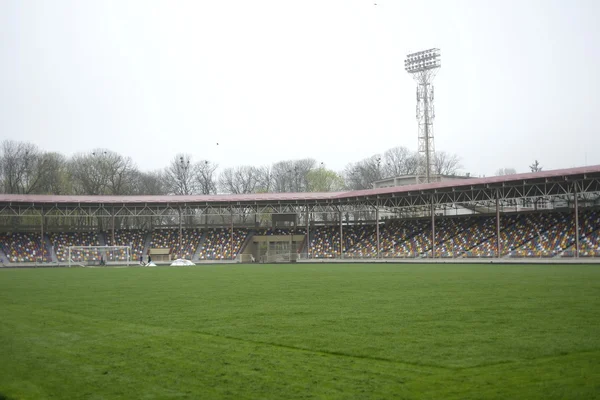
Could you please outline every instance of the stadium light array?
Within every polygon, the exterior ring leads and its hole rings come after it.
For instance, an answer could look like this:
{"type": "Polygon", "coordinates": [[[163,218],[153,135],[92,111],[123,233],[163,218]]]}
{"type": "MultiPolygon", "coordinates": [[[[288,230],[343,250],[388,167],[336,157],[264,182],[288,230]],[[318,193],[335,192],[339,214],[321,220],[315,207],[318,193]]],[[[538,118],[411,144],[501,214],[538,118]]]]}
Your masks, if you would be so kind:
{"type": "Polygon", "coordinates": [[[406,58],[404,62],[405,64],[405,70],[410,73],[422,72],[425,71],[441,67],[441,57],[440,50],[436,48],[427,50],[410,54],[406,58]]]}
{"type": "Polygon", "coordinates": [[[440,49],[433,48],[424,51],[408,54],[405,60],[405,70],[413,76],[417,83],[417,99],[416,116],[418,123],[418,151],[425,162],[424,169],[419,175],[424,175],[424,182],[428,183],[431,182],[431,174],[434,169],[435,152],[433,132],[433,121],[435,117],[433,102],[434,99],[432,82],[436,74],[437,69],[441,67],[441,60],[440,49]]]}

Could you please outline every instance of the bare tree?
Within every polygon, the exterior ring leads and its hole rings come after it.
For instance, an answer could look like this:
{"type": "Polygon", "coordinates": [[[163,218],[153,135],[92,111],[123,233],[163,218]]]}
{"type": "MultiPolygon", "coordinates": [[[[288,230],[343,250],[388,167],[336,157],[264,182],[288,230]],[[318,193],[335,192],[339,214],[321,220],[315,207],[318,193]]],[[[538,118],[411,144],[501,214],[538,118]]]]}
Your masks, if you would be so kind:
{"type": "Polygon", "coordinates": [[[258,186],[254,192],[261,193],[267,193],[272,191],[273,187],[273,177],[271,168],[268,166],[263,166],[261,167],[257,167],[258,172],[259,176],[259,181],[258,186]]]}
{"type": "Polygon", "coordinates": [[[293,175],[292,173],[294,166],[292,161],[288,160],[289,161],[281,161],[274,164],[271,168],[271,172],[272,190],[279,193],[282,192],[293,192],[293,175]]]}
{"type": "Polygon", "coordinates": [[[164,195],[168,193],[167,189],[164,186],[164,180],[161,171],[145,172],[137,171],[134,180],[133,190],[135,195],[164,195]]]}
{"type": "Polygon", "coordinates": [[[222,191],[232,194],[239,194],[254,193],[260,188],[260,184],[262,177],[261,169],[253,166],[239,166],[241,167],[227,168],[223,170],[219,177],[219,184],[222,191]]]}
{"type": "Polygon", "coordinates": [[[383,178],[383,175],[381,165],[381,158],[378,154],[355,163],[348,164],[344,172],[344,176],[347,187],[354,190],[368,189],[372,188],[374,182],[383,178]]]}
{"type": "Polygon", "coordinates": [[[134,186],[133,180],[136,175],[137,169],[130,157],[125,157],[112,151],[108,151],[104,158],[104,162],[105,172],[108,176],[108,180],[107,193],[114,195],[132,194],[134,186]]]}
{"type": "Polygon", "coordinates": [[[68,164],[66,159],[62,154],[54,152],[46,153],[41,156],[42,160],[40,164],[41,172],[41,180],[38,191],[40,193],[62,195],[72,193],[72,187],[70,173],[68,169],[68,164]]]}
{"type": "Polygon", "coordinates": [[[134,193],[134,180],[137,175],[137,170],[131,159],[114,152],[107,149],[96,149],[89,153],[82,153],[74,155],[69,164],[70,175],[72,177],[73,189],[76,194],[98,195],[108,194],[113,195],[122,195],[134,193]]]}
{"type": "Polygon", "coordinates": [[[206,160],[197,163],[194,167],[194,176],[196,180],[196,185],[198,189],[199,193],[206,195],[212,194],[216,194],[217,190],[216,174],[215,173],[218,167],[218,165],[206,160]]]}
{"type": "Polygon", "coordinates": [[[85,154],[86,153],[75,154],[71,159],[69,165],[69,169],[72,180],[74,193],[82,195],[99,195],[104,194],[108,181],[106,175],[102,173],[102,169],[100,165],[100,158],[104,151],[95,150],[91,153],[85,154]],[[99,153],[98,157],[95,156],[99,153]]]}
{"type": "Polygon", "coordinates": [[[307,177],[309,172],[314,169],[316,165],[316,161],[310,157],[305,159],[280,161],[274,164],[271,169],[272,189],[275,192],[299,192],[307,190],[308,182],[307,177]]]}
{"type": "Polygon", "coordinates": [[[39,149],[34,145],[30,143],[7,140],[2,141],[0,157],[0,167],[3,183],[4,193],[25,194],[36,193],[43,179],[43,175],[45,171],[42,164],[43,162],[39,149]]]}
{"type": "Polygon", "coordinates": [[[409,150],[405,147],[395,147],[386,151],[383,156],[383,174],[388,177],[395,177],[403,175],[412,175],[417,174],[418,170],[419,162],[418,154],[409,150]]]}
{"type": "Polygon", "coordinates": [[[534,160],[534,161],[529,167],[532,173],[533,172],[538,172],[542,171],[542,167],[543,168],[540,164],[538,160],[534,160]]]}
{"type": "Polygon", "coordinates": [[[455,175],[462,166],[460,163],[460,158],[456,155],[447,153],[443,151],[435,152],[434,165],[433,164],[434,169],[433,174],[438,175],[455,175]]]}
{"type": "Polygon", "coordinates": [[[190,155],[186,154],[177,154],[171,161],[164,171],[163,177],[164,179],[164,185],[168,193],[178,195],[191,195],[197,193],[198,180],[195,176],[195,168],[190,155]]]}
{"type": "Polygon", "coordinates": [[[512,175],[517,174],[517,173],[516,169],[512,168],[501,168],[496,171],[496,176],[501,176],[512,175]]]}

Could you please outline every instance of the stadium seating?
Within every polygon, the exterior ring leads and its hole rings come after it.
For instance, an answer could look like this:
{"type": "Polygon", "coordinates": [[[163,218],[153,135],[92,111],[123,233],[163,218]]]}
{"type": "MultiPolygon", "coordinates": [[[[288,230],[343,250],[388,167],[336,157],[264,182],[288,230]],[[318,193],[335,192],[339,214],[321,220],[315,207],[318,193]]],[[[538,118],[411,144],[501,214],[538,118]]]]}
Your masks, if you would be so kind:
{"type": "Polygon", "coordinates": [[[571,246],[575,239],[575,231],[571,213],[553,213],[551,214],[542,214],[545,216],[540,216],[540,222],[535,227],[536,233],[531,239],[515,250],[508,254],[513,257],[554,257],[571,246]]]}
{"type": "Polygon", "coordinates": [[[9,262],[17,263],[24,262],[38,262],[40,261],[47,262],[51,260],[50,251],[42,243],[40,233],[16,233],[6,234],[0,235],[0,247],[7,257],[9,262]]]}
{"type": "Polygon", "coordinates": [[[183,258],[191,260],[197,248],[202,236],[201,232],[197,229],[183,229],[182,232],[181,248],[179,242],[179,229],[159,229],[153,231],[150,247],[153,248],[166,248],[170,249],[171,258],[174,259],[183,258]]]}
{"type": "Polygon", "coordinates": [[[262,236],[285,235],[289,235],[293,233],[295,235],[302,235],[306,233],[306,229],[302,227],[295,228],[261,228],[256,230],[254,234],[257,235],[262,236]]]}
{"type": "MultiPolygon", "coordinates": [[[[105,232],[106,242],[107,246],[131,246],[131,260],[137,261],[142,254],[144,249],[145,239],[148,231],[140,230],[115,230],[114,241],[113,243],[112,232],[105,232]]],[[[109,254],[107,261],[126,261],[126,250],[119,250],[118,252],[109,254]]]]}
{"type": "MultiPolygon", "coordinates": [[[[50,235],[50,239],[54,247],[58,261],[63,262],[68,261],[68,246],[97,246],[101,245],[97,235],[95,232],[62,232],[60,233],[53,233],[50,235]]],[[[71,255],[71,260],[75,262],[86,262],[91,261],[96,262],[100,262],[100,255],[98,251],[94,250],[74,250],[71,255]]]]}
{"type": "MultiPolygon", "coordinates": [[[[502,254],[506,254],[509,250],[513,248],[516,242],[522,243],[532,237],[531,232],[535,232],[529,218],[525,215],[510,215],[501,217],[500,224],[500,241],[502,254]]],[[[494,229],[487,238],[481,242],[468,249],[467,256],[474,257],[497,257],[496,220],[492,217],[494,225],[494,229]]]]}
{"type": "MultiPolygon", "coordinates": [[[[502,256],[515,257],[575,257],[575,232],[573,212],[539,211],[534,212],[505,214],[501,216],[500,237],[502,256]]],[[[495,215],[440,217],[436,219],[436,257],[497,257],[496,220],[495,215]]],[[[230,260],[239,253],[250,232],[246,229],[234,229],[233,242],[229,228],[208,229],[210,230],[184,229],[180,247],[178,229],[158,229],[152,232],[150,246],[154,248],[169,248],[173,258],[192,258],[197,251],[200,260],[230,260]]],[[[341,250],[339,225],[312,227],[310,232],[309,257],[319,259],[338,258],[342,249],[345,258],[371,258],[377,256],[377,238],[375,225],[351,225],[343,227],[343,241],[341,250]]],[[[387,220],[379,227],[380,257],[387,258],[432,257],[431,218],[387,220]]],[[[42,242],[38,233],[0,233],[0,248],[6,255],[9,262],[29,262],[40,261],[42,256],[42,242]]],[[[579,248],[581,257],[600,257],[600,211],[585,209],[580,212],[579,248]]],[[[68,261],[68,246],[99,246],[104,239],[94,232],[61,232],[48,235],[60,263],[68,261]]],[[[142,254],[148,233],[143,230],[115,230],[114,243],[111,232],[105,232],[106,245],[132,246],[132,259],[136,260],[142,254]]],[[[264,228],[251,231],[256,235],[305,235],[305,227],[294,228],[264,228]]],[[[73,251],[72,258],[73,262],[100,261],[100,255],[97,250],[73,251]]],[[[103,254],[107,261],[125,261],[124,252],[103,254]]],[[[52,249],[48,247],[44,261],[50,261],[52,249]]]]}
{"type": "MultiPolygon", "coordinates": [[[[481,241],[486,239],[490,234],[489,225],[493,222],[487,220],[489,218],[468,216],[470,217],[450,218],[441,218],[436,221],[436,257],[447,258],[467,256],[466,251],[474,247],[481,241]],[[479,232],[480,229],[487,229],[483,232],[479,232]]],[[[426,231],[428,238],[428,243],[430,243],[431,229],[429,225],[426,231]]],[[[431,250],[429,250],[426,255],[431,258],[431,250]]]]}
{"type": "MultiPolygon", "coordinates": [[[[580,215],[580,230],[579,257],[600,257],[600,212],[593,210],[589,211],[586,211],[580,215]]],[[[572,246],[560,255],[564,257],[575,257],[575,241],[573,240],[572,246]]]]}
{"type": "Polygon", "coordinates": [[[382,257],[406,258],[417,257],[422,253],[426,252],[430,247],[431,241],[430,220],[421,219],[419,220],[412,220],[395,222],[387,226],[380,233],[380,237],[382,257]]]}
{"type": "Polygon", "coordinates": [[[203,243],[202,243],[199,255],[200,260],[230,260],[235,258],[240,251],[243,244],[248,235],[248,230],[244,229],[234,229],[233,234],[233,240],[231,230],[223,228],[224,229],[212,229],[207,232],[203,243]]]}
{"type": "MultiPolygon", "coordinates": [[[[339,225],[331,226],[313,228],[310,233],[310,245],[308,253],[310,258],[330,258],[339,257],[340,251],[340,232],[339,225]]],[[[363,251],[368,251],[365,249],[370,249],[371,245],[364,243],[365,237],[376,229],[372,226],[361,226],[343,226],[343,251],[345,256],[353,256],[354,246],[363,246],[363,251]]]]}

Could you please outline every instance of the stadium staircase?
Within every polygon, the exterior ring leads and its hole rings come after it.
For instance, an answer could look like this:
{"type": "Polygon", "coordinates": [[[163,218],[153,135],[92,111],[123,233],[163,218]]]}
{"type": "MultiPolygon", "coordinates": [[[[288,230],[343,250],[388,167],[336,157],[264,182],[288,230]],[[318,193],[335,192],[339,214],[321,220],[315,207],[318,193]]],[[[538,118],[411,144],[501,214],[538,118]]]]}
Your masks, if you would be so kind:
{"type": "Polygon", "coordinates": [[[256,231],[254,230],[250,230],[247,235],[242,244],[239,251],[236,255],[239,254],[246,254],[245,251],[248,247],[248,245],[251,241],[251,240],[256,233],[256,231]]]}
{"type": "MultiPolygon", "coordinates": [[[[436,243],[436,253],[438,252],[440,247],[445,243],[449,241],[451,241],[455,238],[461,235],[466,231],[470,229],[470,228],[478,222],[475,221],[471,223],[466,225],[462,225],[463,229],[460,230],[455,234],[449,237],[445,240],[441,242],[436,243]]],[[[430,245],[425,252],[421,253],[422,254],[426,254],[427,257],[431,257],[432,251],[432,246],[430,245]]],[[[417,233],[417,234],[411,237],[411,239],[419,234],[421,233],[417,233]]],[[[460,256],[466,251],[462,251],[459,255],[460,256]]],[[[428,233],[431,235],[431,232],[428,233]]]]}
{"type": "MultiPolygon", "coordinates": [[[[252,254],[252,247],[248,245],[251,243],[252,239],[256,233],[257,232],[251,231],[248,234],[248,235],[242,244],[242,246],[239,251],[237,255],[248,255],[248,256],[252,254]]],[[[250,258],[248,257],[244,257],[246,258],[242,258],[242,262],[246,262],[250,258]]]]}
{"type": "Polygon", "coordinates": [[[46,251],[50,254],[51,260],[54,263],[58,263],[58,259],[53,245],[48,236],[49,235],[44,234],[44,244],[46,248],[46,251]]]}
{"type": "Polygon", "coordinates": [[[200,253],[204,245],[204,243],[206,239],[207,231],[203,230],[199,241],[196,249],[192,257],[192,262],[196,263],[200,261],[200,253]]]}
{"type": "Polygon", "coordinates": [[[149,231],[146,235],[146,237],[144,241],[144,246],[142,254],[143,254],[145,258],[147,254],[151,244],[152,238],[152,231],[149,231]]]}
{"type": "MultiPolygon", "coordinates": [[[[574,236],[569,239],[569,245],[564,249],[557,253],[553,258],[562,257],[566,254],[570,253],[574,255],[575,251],[576,242],[574,236]]],[[[582,241],[588,236],[598,235],[600,232],[600,228],[595,226],[589,227],[588,225],[588,229],[582,230],[579,238],[580,246],[582,241]]]]}
{"type": "Polygon", "coordinates": [[[0,264],[6,266],[10,266],[11,264],[11,263],[6,255],[2,249],[0,247],[0,254],[1,262],[0,264]]]}
{"type": "Polygon", "coordinates": [[[299,249],[301,255],[302,254],[307,254],[308,249],[307,246],[308,244],[307,239],[307,235],[305,234],[302,242],[299,249]]]}
{"type": "MultiPolygon", "coordinates": [[[[517,242],[513,245],[511,249],[507,249],[503,246],[501,250],[501,252],[505,253],[502,258],[510,258],[510,253],[517,250],[518,249],[523,246],[530,241],[535,239],[537,236],[535,232],[531,232],[530,235],[523,237],[517,242]]],[[[548,226],[548,228],[539,233],[544,232],[549,229],[556,225],[553,225],[555,224],[548,226]]],[[[527,219],[528,224],[532,224],[531,220],[527,219]]]]}
{"type": "Polygon", "coordinates": [[[107,245],[106,234],[105,232],[100,232],[98,233],[98,237],[99,245],[101,246],[105,246],[107,245]]]}
{"type": "MultiPolygon", "coordinates": [[[[534,235],[524,240],[517,246],[513,247],[513,249],[509,251],[506,255],[507,258],[510,257],[512,252],[517,251],[531,241],[536,239],[539,235],[533,234],[534,235]]],[[[555,227],[558,223],[555,224],[543,225],[544,229],[538,231],[540,235],[545,233],[555,227]]],[[[575,238],[573,237],[570,241],[572,244],[563,249],[554,256],[550,257],[552,258],[557,256],[561,254],[566,250],[572,247],[575,243],[575,238]]]]}
{"type": "MultiPolygon", "coordinates": [[[[475,242],[475,244],[464,251],[461,254],[467,253],[467,257],[468,253],[479,246],[484,243],[492,240],[495,241],[496,239],[496,234],[494,230],[494,233],[488,236],[477,242],[475,242]]],[[[501,232],[507,229],[515,224],[517,222],[514,222],[509,225],[504,226],[501,228],[501,232]]]]}

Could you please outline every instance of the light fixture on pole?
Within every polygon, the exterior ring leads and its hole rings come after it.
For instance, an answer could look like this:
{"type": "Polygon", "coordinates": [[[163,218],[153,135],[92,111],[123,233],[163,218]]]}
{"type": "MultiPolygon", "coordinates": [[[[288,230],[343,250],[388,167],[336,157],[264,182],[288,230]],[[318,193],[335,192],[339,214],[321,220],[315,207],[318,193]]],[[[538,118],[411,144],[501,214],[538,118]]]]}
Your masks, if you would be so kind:
{"type": "Polygon", "coordinates": [[[440,50],[435,48],[407,55],[405,62],[405,70],[412,75],[418,85],[416,95],[417,99],[416,116],[418,123],[418,151],[424,162],[423,168],[419,170],[419,183],[431,181],[431,174],[435,160],[435,153],[433,129],[433,122],[435,115],[433,103],[434,95],[433,87],[431,83],[441,65],[441,61],[440,50]]]}

